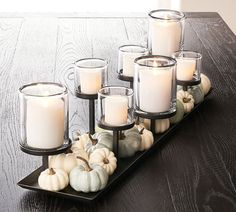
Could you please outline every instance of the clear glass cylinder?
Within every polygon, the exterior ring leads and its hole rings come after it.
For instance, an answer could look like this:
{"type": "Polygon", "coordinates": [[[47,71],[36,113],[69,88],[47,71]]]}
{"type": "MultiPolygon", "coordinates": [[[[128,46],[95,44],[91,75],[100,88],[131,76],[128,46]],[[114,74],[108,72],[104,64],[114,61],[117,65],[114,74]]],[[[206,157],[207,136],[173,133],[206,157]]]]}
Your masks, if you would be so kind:
{"type": "Polygon", "coordinates": [[[123,87],[118,87],[108,86],[99,90],[98,95],[98,122],[104,125],[113,126],[115,127],[120,126],[131,124],[134,122],[133,107],[133,90],[129,88],[123,87]]]}
{"type": "Polygon", "coordinates": [[[65,140],[68,141],[68,93],[67,88],[60,84],[54,83],[41,82],[37,83],[28,84],[23,86],[19,89],[20,107],[20,116],[21,136],[21,140],[22,144],[32,148],[45,149],[50,149],[57,148],[63,145],[65,140]]]}
{"type": "Polygon", "coordinates": [[[149,15],[149,26],[148,43],[148,47],[150,51],[153,55],[159,55],[170,56],[175,52],[181,50],[183,45],[184,30],[185,16],[182,12],[171,10],[167,10],[161,9],[163,10],[155,10],[150,12],[149,15]]]}
{"type": "Polygon", "coordinates": [[[75,67],[74,71],[75,77],[75,88],[76,92],[84,94],[97,94],[98,90],[105,86],[107,83],[107,73],[108,63],[106,60],[98,58],[85,58],[75,62],[75,67]]]}
{"type": "Polygon", "coordinates": [[[145,47],[137,45],[124,45],[119,47],[118,66],[118,73],[121,75],[129,77],[133,77],[134,75],[134,68],[135,70],[134,61],[135,59],[141,56],[148,55],[149,53],[148,49],[145,47]]]}
{"type": "Polygon", "coordinates": [[[153,117],[158,116],[170,114],[176,111],[176,60],[170,57],[160,56],[143,56],[135,60],[136,67],[135,65],[134,88],[135,111],[140,114],[151,114],[153,117]]]}
{"type": "Polygon", "coordinates": [[[202,56],[200,53],[192,51],[179,51],[173,54],[173,56],[177,62],[177,72],[176,76],[177,80],[182,81],[200,81],[200,78],[202,66],[202,56]]]}

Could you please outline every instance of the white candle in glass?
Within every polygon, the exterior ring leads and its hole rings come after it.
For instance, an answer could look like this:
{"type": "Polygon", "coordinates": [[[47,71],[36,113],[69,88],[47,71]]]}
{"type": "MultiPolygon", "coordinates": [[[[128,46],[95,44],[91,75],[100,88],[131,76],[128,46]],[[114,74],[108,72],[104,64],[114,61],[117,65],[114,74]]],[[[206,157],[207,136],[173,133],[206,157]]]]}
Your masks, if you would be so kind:
{"type": "Polygon", "coordinates": [[[126,96],[116,95],[112,95],[114,96],[109,96],[105,98],[105,122],[108,124],[115,126],[119,126],[127,123],[128,115],[128,99],[126,96]]]}
{"type": "Polygon", "coordinates": [[[64,143],[64,121],[65,105],[62,99],[50,97],[36,97],[28,100],[27,103],[26,126],[27,140],[27,144],[32,147],[37,148],[45,149],[56,148],[60,146],[64,143]]]}
{"type": "Polygon", "coordinates": [[[177,80],[189,81],[193,79],[193,74],[195,73],[196,67],[196,60],[191,59],[177,58],[176,57],[177,65],[177,80]]]}
{"type": "Polygon", "coordinates": [[[164,112],[169,110],[170,108],[171,95],[172,79],[172,72],[170,69],[166,68],[162,70],[156,70],[154,67],[151,71],[151,69],[139,70],[139,78],[140,82],[139,82],[140,104],[140,109],[147,112],[154,113],[164,112]]]}
{"type": "Polygon", "coordinates": [[[138,53],[126,52],[128,53],[123,53],[123,75],[126,76],[133,77],[134,75],[134,71],[135,67],[134,64],[134,60],[138,57],[142,55],[143,54],[138,53]]]}
{"type": "Polygon", "coordinates": [[[152,53],[153,55],[157,54],[158,55],[170,56],[175,52],[179,50],[181,42],[182,31],[181,27],[181,23],[177,21],[165,20],[152,19],[149,26],[150,28],[151,37],[148,39],[151,39],[151,43],[152,53]]]}
{"type": "Polygon", "coordinates": [[[93,70],[89,69],[83,69],[85,70],[80,70],[80,78],[81,92],[87,94],[96,94],[99,89],[101,88],[102,84],[102,70],[100,69],[93,70]]]}

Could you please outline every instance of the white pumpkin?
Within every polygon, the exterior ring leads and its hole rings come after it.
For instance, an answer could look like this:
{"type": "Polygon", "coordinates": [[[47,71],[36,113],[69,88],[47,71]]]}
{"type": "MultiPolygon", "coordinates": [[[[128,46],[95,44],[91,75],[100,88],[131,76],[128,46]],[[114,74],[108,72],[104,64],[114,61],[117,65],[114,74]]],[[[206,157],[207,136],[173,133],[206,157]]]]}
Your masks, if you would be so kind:
{"type": "Polygon", "coordinates": [[[189,93],[189,92],[181,90],[180,89],[177,93],[177,99],[182,102],[182,103],[184,107],[184,112],[187,113],[191,111],[194,107],[194,99],[192,95],[190,94],[189,93]]]}
{"type": "Polygon", "coordinates": [[[139,133],[141,136],[141,141],[139,149],[139,151],[147,150],[148,149],[153,145],[154,139],[152,132],[148,130],[142,125],[135,125],[139,131],[139,133]]]}
{"type": "MultiPolygon", "coordinates": [[[[155,133],[162,133],[166,131],[168,128],[169,130],[170,124],[170,120],[168,119],[159,119],[155,121],[155,133]]],[[[149,129],[150,131],[150,119],[144,119],[144,124],[145,128],[149,129]]]]}
{"type": "Polygon", "coordinates": [[[115,170],[117,167],[117,160],[113,152],[106,148],[101,148],[93,151],[90,155],[89,163],[92,164],[97,164],[103,167],[109,175],[112,175],[115,170]]]}
{"type": "Polygon", "coordinates": [[[201,74],[201,84],[200,85],[203,90],[205,96],[210,90],[211,86],[211,82],[209,78],[204,74],[201,74]]]}
{"type": "Polygon", "coordinates": [[[76,166],[80,165],[84,165],[84,161],[81,160],[77,158],[79,156],[87,160],[88,160],[88,154],[83,150],[77,150],[77,152],[75,153],[70,153],[66,154],[64,153],[56,155],[50,156],[49,157],[49,162],[48,166],[51,168],[54,168],[61,169],[68,173],[69,174],[72,169],[76,166]]]}
{"type": "Polygon", "coordinates": [[[104,168],[96,164],[90,166],[86,160],[83,161],[87,164],[85,168],[85,166],[77,166],[71,171],[69,176],[70,180],[70,184],[73,189],[77,191],[81,191],[86,193],[91,192],[95,192],[104,189],[107,184],[109,176],[104,168]]]}
{"type": "Polygon", "coordinates": [[[53,191],[58,191],[63,189],[68,186],[69,182],[69,178],[67,173],[61,169],[57,169],[49,168],[40,173],[38,180],[39,187],[46,190],[53,191]]]}
{"type": "Polygon", "coordinates": [[[71,148],[72,152],[74,148],[81,149],[85,149],[86,145],[88,144],[90,140],[89,138],[89,134],[87,133],[81,135],[80,136],[78,132],[77,134],[77,138],[75,135],[74,139],[75,141],[72,146],[71,148]]]}

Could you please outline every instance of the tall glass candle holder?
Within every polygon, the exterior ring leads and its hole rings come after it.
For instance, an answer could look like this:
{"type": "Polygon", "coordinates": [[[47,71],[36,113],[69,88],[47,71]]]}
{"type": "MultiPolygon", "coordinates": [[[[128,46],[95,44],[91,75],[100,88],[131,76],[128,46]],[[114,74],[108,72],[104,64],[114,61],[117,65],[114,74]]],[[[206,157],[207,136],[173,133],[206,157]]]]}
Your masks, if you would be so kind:
{"type": "Polygon", "coordinates": [[[133,90],[129,88],[123,87],[117,87],[109,86],[103,88],[99,90],[98,95],[98,126],[104,129],[113,131],[113,150],[117,158],[119,158],[119,135],[122,130],[126,130],[131,128],[134,126],[133,101],[133,90]]]}
{"type": "Polygon", "coordinates": [[[135,60],[136,67],[134,79],[134,87],[135,107],[135,111],[136,115],[145,118],[155,119],[171,117],[172,115],[176,113],[176,60],[170,57],[160,56],[154,56],[146,56],[140,57],[135,60]]]}
{"type": "Polygon", "coordinates": [[[152,55],[158,55],[171,56],[173,53],[182,49],[183,43],[184,30],[185,16],[182,12],[171,10],[167,10],[164,9],[160,10],[155,10],[150,12],[149,15],[149,28],[148,43],[148,47],[152,55]]]}
{"type": "Polygon", "coordinates": [[[177,80],[177,84],[185,87],[187,86],[191,86],[199,84],[201,81],[201,76],[200,78],[202,66],[202,56],[200,53],[192,51],[188,51],[184,50],[183,51],[179,51],[174,53],[173,56],[176,59],[177,63],[177,72],[176,76],[177,80]]]}
{"type": "Polygon", "coordinates": [[[75,76],[75,95],[80,98],[89,100],[89,130],[90,134],[94,134],[95,132],[95,98],[96,100],[98,96],[97,91],[103,87],[107,84],[107,73],[108,63],[106,60],[98,58],[86,58],[84,59],[78,60],[75,64],[74,74],[75,76]]]}
{"type": "Polygon", "coordinates": [[[120,80],[132,82],[129,84],[131,84],[130,87],[133,88],[133,83],[134,69],[134,60],[139,57],[141,56],[148,55],[149,53],[148,49],[145,47],[137,45],[124,45],[119,47],[118,66],[118,77],[120,80]]]}
{"type": "Polygon", "coordinates": [[[60,84],[56,83],[40,82],[42,83],[36,83],[28,84],[23,86],[19,89],[20,107],[20,115],[21,137],[21,142],[22,148],[24,147],[27,153],[38,154],[43,153],[43,150],[54,150],[63,146],[66,142],[67,145],[69,140],[68,135],[68,93],[67,88],[60,84]]]}

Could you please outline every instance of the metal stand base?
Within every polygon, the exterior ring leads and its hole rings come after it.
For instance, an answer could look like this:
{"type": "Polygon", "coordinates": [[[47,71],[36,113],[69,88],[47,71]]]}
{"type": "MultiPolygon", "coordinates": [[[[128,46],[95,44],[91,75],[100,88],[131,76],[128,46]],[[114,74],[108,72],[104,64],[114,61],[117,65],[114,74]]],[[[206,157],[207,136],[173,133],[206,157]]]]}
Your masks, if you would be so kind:
{"type": "Polygon", "coordinates": [[[81,93],[80,85],[78,89],[78,91],[77,89],[75,92],[75,96],[82,99],[86,99],[89,100],[89,132],[90,134],[94,134],[95,132],[95,101],[98,97],[98,94],[87,94],[81,93]]]}

